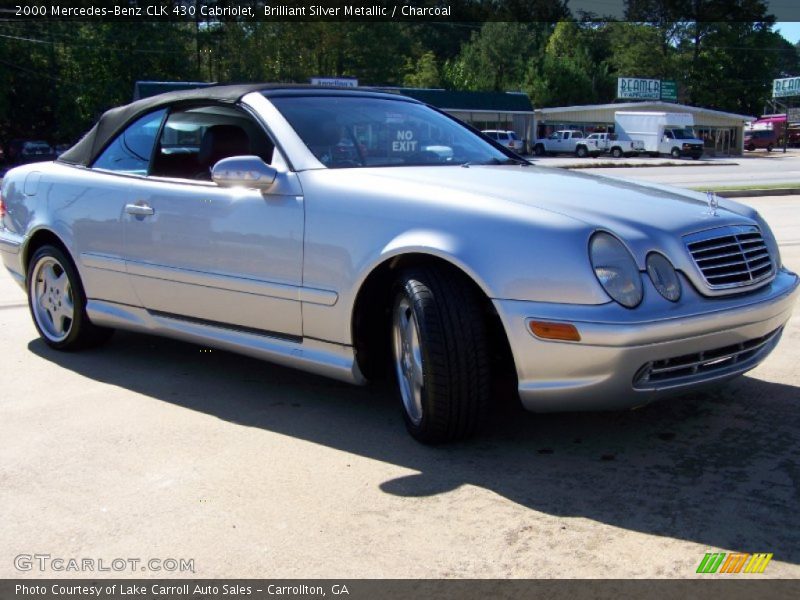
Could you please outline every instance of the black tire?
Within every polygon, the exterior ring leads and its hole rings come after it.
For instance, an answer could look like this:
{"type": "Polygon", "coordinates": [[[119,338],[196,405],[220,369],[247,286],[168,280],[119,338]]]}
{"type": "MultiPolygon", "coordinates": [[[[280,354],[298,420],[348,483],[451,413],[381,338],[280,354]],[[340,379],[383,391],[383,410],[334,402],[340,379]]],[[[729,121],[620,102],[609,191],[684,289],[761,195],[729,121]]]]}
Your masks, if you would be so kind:
{"type": "Polygon", "coordinates": [[[588,153],[588,149],[584,146],[578,146],[576,149],[576,156],[579,158],[583,158],[587,157],[588,153]]]}
{"type": "Polygon", "coordinates": [[[672,158],[677,159],[681,157],[680,150],[676,147],[671,150],[670,154],[672,158]]]}
{"type": "Polygon", "coordinates": [[[766,148],[767,152],[772,152],[773,148],[773,146],[772,144],[768,144],[768,146],[766,148]]]}
{"type": "Polygon", "coordinates": [[[752,151],[751,152],[755,150],[755,146],[751,144],[747,146],[744,148],[748,151],[752,151]]]}
{"type": "Polygon", "coordinates": [[[623,151],[618,147],[613,147],[611,151],[611,156],[615,158],[621,158],[623,155],[623,151]]]}
{"type": "Polygon", "coordinates": [[[693,160],[699,160],[701,156],[702,155],[692,155],[693,160]]]}
{"type": "Polygon", "coordinates": [[[541,144],[536,144],[534,147],[533,152],[535,156],[544,156],[545,154],[545,150],[543,145],[541,144]]]}
{"type": "Polygon", "coordinates": [[[408,431],[418,441],[428,444],[456,441],[470,436],[485,422],[490,400],[490,376],[487,326],[479,297],[463,275],[453,270],[436,266],[424,266],[405,270],[400,273],[394,285],[393,294],[390,356],[398,395],[408,431]],[[412,399],[417,372],[421,374],[417,403],[412,399]],[[407,349],[402,332],[403,327],[413,333],[405,337],[410,343],[407,349]],[[417,339],[416,348],[411,339],[415,331],[417,339]],[[415,357],[422,362],[417,368],[415,357]]]}
{"type": "Polygon", "coordinates": [[[113,333],[112,329],[98,327],[92,324],[86,313],[86,298],[82,283],[72,260],[60,248],[50,245],[46,245],[39,248],[29,260],[26,279],[26,289],[28,296],[28,304],[35,327],[42,338],[48,345],[57,350],[70,351],[95,346],[107,341],[113,333]],[[46,275],[48,271],[58,278],[59,285],[52,286],[48,284],[46,275]],[[67,312],[70,304],[72,305],[71,318],[55,312],[61,310],[63,306],[67,312]]]}

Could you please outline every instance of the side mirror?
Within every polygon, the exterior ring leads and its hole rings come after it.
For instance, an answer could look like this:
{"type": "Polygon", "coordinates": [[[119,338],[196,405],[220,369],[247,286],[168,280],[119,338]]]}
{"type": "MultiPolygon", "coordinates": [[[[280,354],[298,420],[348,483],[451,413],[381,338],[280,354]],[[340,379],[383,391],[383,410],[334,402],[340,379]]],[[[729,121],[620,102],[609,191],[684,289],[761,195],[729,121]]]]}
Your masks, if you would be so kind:
{"type": "Polygon", "coordinates": [[[276,178],[277,170],[265,163],[261,158],[252,155],[228,157],[219,161],[213,166],[211,173],[212,181],[223,187],[241,187],[255,189],[265,189],[270,187],[276,178]]]}

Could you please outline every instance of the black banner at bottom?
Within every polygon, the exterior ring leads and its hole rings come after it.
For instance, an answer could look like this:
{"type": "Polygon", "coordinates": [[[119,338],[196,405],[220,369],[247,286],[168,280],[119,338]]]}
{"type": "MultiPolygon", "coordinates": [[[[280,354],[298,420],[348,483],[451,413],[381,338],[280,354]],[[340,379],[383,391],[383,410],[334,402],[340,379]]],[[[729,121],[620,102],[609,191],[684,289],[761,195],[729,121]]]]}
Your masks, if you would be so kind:
{"type": "Polygon", "coordinates": [[[391,580],[325,579],[311,580],[227,579],[167,579],[121,580],[111,579],[28,579],[0,580],[0,600],[99,600],[303,600],[334,599],[361,600],[408,599],[431,600],[456,598],[460,600],[511,599],[515,600],[564,598],[569,600],[635,598],[639,599],[678,600],[707,598],[733,600],[759,598],[774,600],[800,598],[800,581],[764,579],[755,576],[731,578],[714,578],[687,580],[465,580],[391,580]]]}

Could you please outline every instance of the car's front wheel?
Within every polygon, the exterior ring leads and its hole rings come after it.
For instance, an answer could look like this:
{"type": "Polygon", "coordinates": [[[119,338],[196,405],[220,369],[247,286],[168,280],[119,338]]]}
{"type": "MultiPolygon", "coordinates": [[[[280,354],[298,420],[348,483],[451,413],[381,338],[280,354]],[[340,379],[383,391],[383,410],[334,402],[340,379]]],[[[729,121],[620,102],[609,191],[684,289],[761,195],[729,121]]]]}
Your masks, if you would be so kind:
{"type": "Polygon", "coordinates": [[[466,438],[475,432],[485,419],[490,402],[488,341],[485,319],[477,293],[462,275],[450,269],[428,266],[403,271],[395,282],[391,332],[393,369],[407,427],[412,436],[423,443],[439,443],[466,438]]]}
{"type": "Polygon", "coordinates": [[[38,249],[30,259],[27,275],[27,287],[29,306],[36,328],[46,343],[52,347],[61,350],[73,350],[99,344],[108,339],[113,330],[97,327],[90,322],[86,313],[86,297],[78,273],[68,256],[56,246],[46,245],[38,249]]]}

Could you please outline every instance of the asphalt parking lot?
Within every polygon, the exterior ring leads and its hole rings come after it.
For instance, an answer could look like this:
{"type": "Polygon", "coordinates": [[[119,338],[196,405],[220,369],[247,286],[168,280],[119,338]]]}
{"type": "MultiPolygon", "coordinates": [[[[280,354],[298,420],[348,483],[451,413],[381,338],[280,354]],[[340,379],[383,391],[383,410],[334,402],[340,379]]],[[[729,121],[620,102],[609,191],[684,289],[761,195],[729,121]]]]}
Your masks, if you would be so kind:
{"type": "MultiPolygon", "coordinates": [[[[776,352],[756,370],[724,387],[629,412],[538,416],[508,406],[497,412],[479,439],[443,448],[422,447],[406,434],[393,395],[383,386],[356,388],[288,369],[179,342],[119,332],[107,347],[74,355],[54,352],[37,338],[21,292],[4,272],[0,277],[0,390],[0,515],[0,577],[43,577],[37,569],[21,572],[15,568],[15,556],[36,553],[65,558],[193,559],[195,572],[169,572],[171,576],[224,577],[692,577],[705,552],[772,552],[774,556],[763,577],[800,578],[800,448],[800,362],[800,311],[793,317],[776,352]]],[[[800,269],[800,196],[748,199],[775,228],[786,265],[800,269]]],[[[165,576],[165,572],[122,572],[104,573],[111,576],[165,576]]],[[[78,577],[83,573],[49,572],[50,576],[78,577]]]]}

